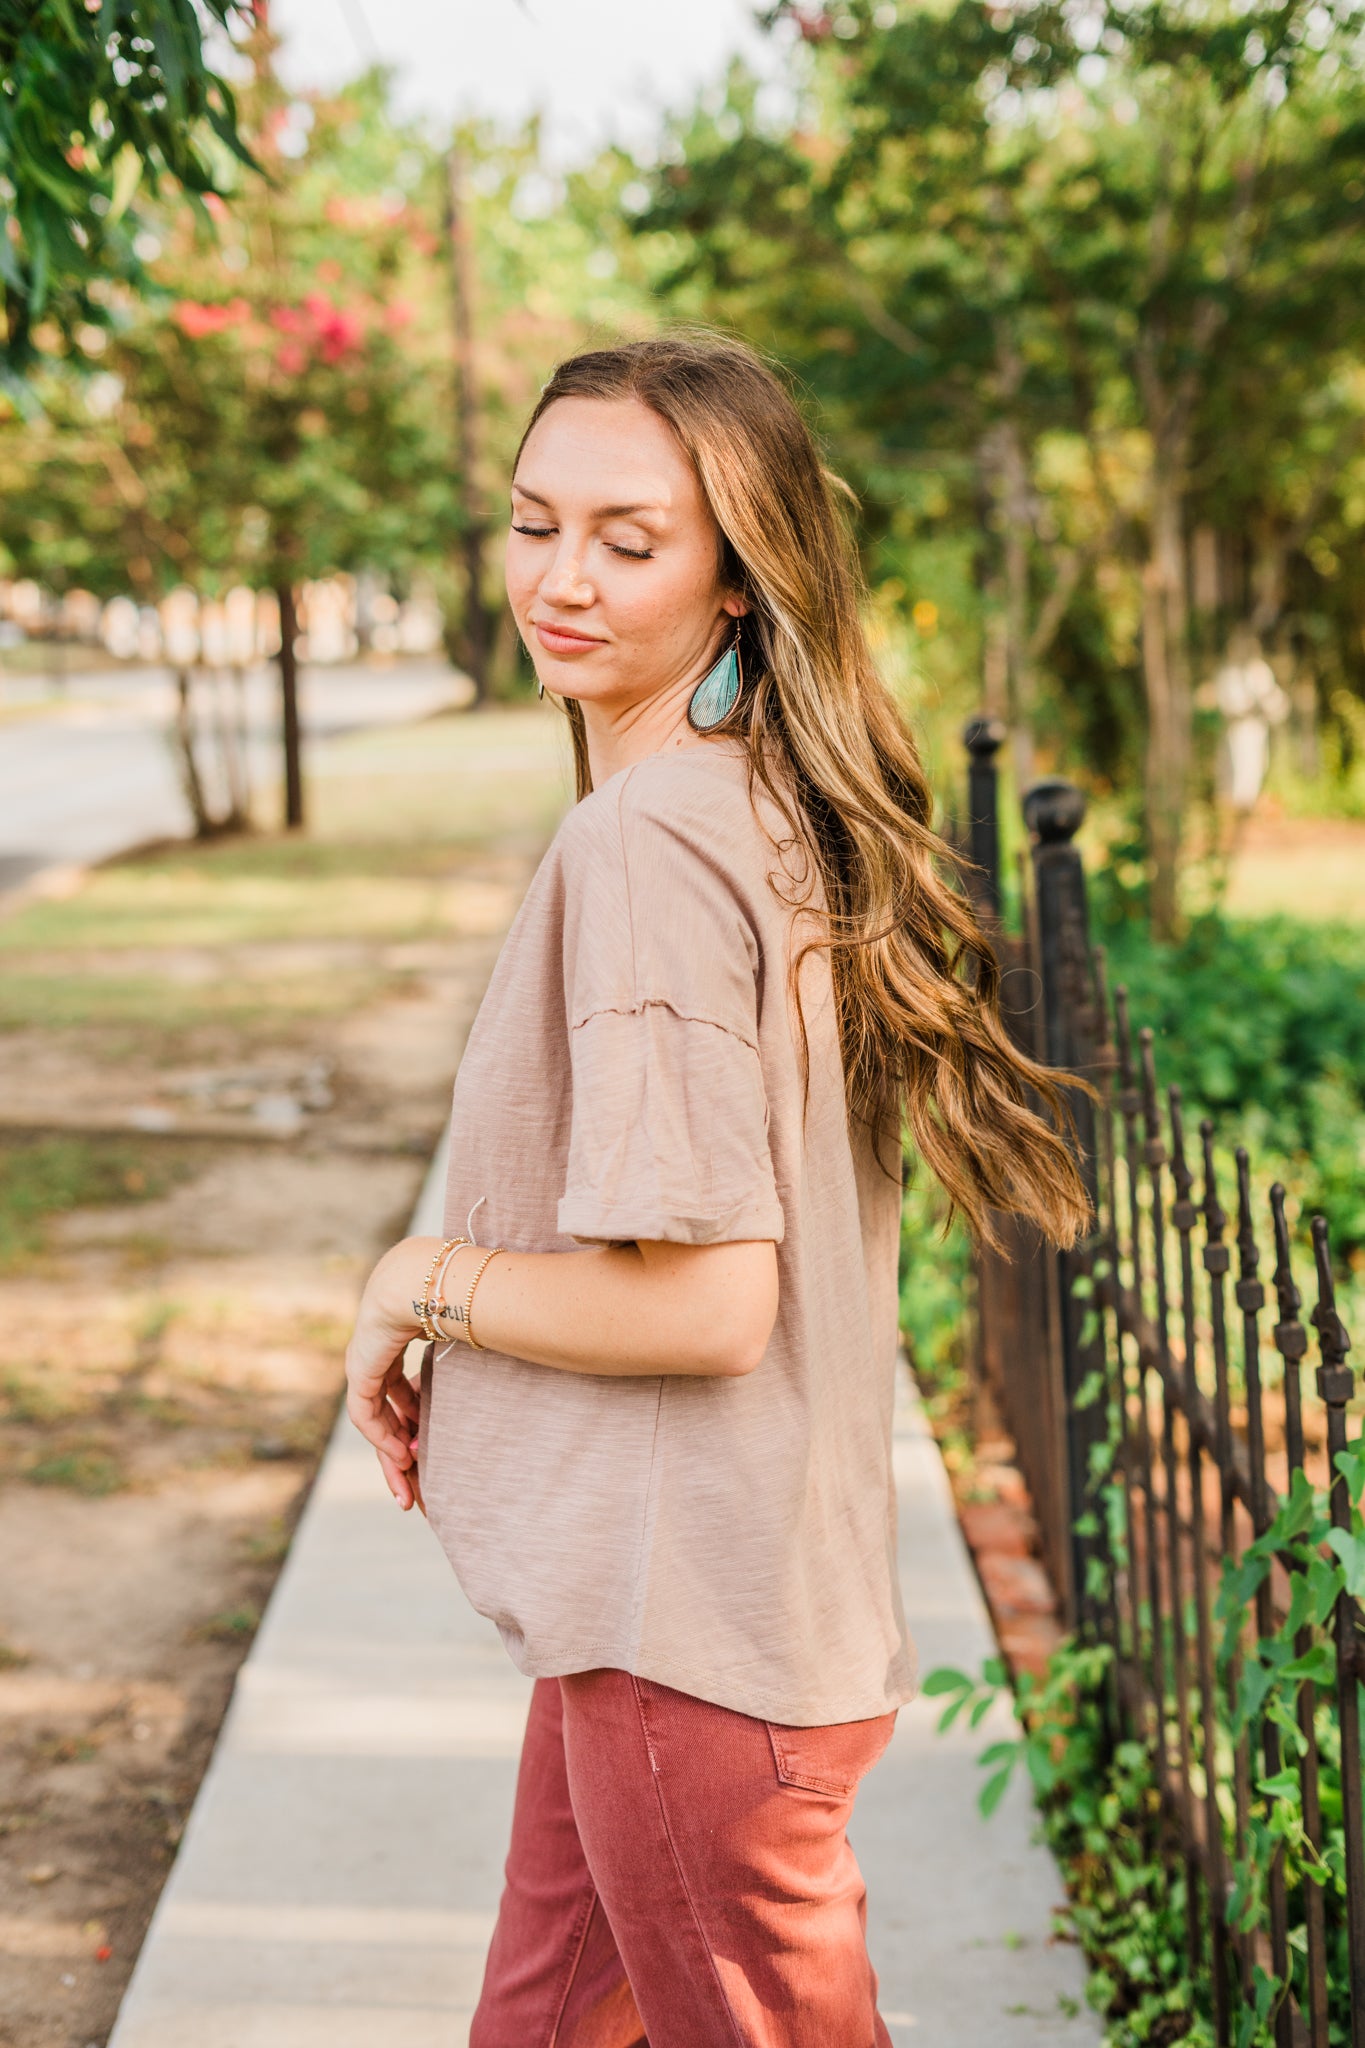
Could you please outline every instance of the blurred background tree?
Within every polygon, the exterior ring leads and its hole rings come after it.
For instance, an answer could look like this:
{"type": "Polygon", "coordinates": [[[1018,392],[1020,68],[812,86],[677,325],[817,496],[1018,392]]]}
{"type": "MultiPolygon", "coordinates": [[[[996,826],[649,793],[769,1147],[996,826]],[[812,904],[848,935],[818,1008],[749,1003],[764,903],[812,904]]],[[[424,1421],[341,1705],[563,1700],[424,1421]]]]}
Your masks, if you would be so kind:
{"type": "Polygon", "coordinates": [[[1193,791],[1193,667],[1214,657],[1234,626],[1308,637],[1289,600],[1324,567],[1322,530],[1359,476],[1365,301],[1359,228],[1365,185],[1365,109],[1357,4],[1215,10],[1080,4],[909,9],[854,0],[834,10],[782,4],[769,22],[795,24],[805,56],[798,119],[779,129],[756,119],[756,83],[737,70],[723,101],[679,124],[637,224],[667,304],[733,326],[794,365],[820,403],[836,453],[867,499],[871,574],[912,594],[925,571],[956,592],[955,640],[968,633],[986,707],[1009,715],[1019,780],[1029,780],[1038,739],[1065,732],[1103,772],[1140,781],[1156,927],[1174,930],[1183,825],[1193,791]],[[1211,566],[1190,606],[1190,551],[1196,526],[1211,566]]]}
{"type": "Polygon", "coordinates": [[[28,386],[36,401],[0,424],[0,545],[12,571],[60,592],[76,588],[153,603],[180,584],[213,598],[237,584],[274,591],[279,610],[287,823],[303,822],[295,649],[299,584],[341,572],[372,578],[401,594],[428,582],[442,601],[450,650],[473,672],[478,698],[513,685],[518,642],[501,596],[499,542],[489,523],[526,408],[555,361],[590,333],[644,325],[643,306],[594,226],[604,179],[595,168],[569,183],[542,170],[536,129],[502,140],[471,126],[456,137],[463,195],[463,249],[451,231],[451,147],[424,127],[393,114],[390,79],[375,69],[335,96],[290,97],[275,76],[273,38],[263,19],[236,44],[241,132],[251,138],[252,165],[226,199],[210,190],[196,213],[167,196],[142,212],[143,290],[125,281],[105,296],[101,321],[73,321],[28,386]]]}
{"type": "Polygon", "coordinates": [[[183,193],[195,202],[222,191],[230,163],[250,161],[238,131],[234,95],[225,73],[233,52],[229,33],[252,19],[246,0],[75,0],[0,0],[0,282],[5,312],[0,377],[17,394],[45,340],[38,324],[46,319],[56,336],[105,318],[111,281],[140,279],[137,194],[183,193]]]}

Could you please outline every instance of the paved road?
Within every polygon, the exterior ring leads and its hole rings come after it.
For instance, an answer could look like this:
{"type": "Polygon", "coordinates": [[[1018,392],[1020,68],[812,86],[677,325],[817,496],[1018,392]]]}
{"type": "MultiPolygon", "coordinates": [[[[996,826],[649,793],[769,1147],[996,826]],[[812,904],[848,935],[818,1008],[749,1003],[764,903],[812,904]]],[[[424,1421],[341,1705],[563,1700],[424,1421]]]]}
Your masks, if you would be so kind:
{"type": "MultiPolygon", "coordinates": [[[[100,860],[149,839],[188,834],[192,825],[167,736],[176,704],[169,671],[71,677],[60,703],[32,703],[36,687],[26,680],[0,676],[0,893],[30,880],[46,869],[100,860]]],[[[460,699],[464,681],[441,662],[303,670],[300,695],[305,736],[314,740],[355,728],[417,719],[460,699]]],[[[249,677],[246,695],[249,774],[262,816],[274,802],[280,767],[277,685],[272,671],[263,667],[249,677]]]]}

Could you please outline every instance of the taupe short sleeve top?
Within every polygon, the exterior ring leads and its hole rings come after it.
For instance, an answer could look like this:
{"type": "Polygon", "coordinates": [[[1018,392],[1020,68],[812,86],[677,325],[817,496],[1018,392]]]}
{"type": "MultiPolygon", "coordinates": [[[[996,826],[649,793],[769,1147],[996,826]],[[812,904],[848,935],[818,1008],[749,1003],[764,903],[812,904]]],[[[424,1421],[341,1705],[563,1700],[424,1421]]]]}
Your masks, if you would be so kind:
{"type": "Polygon", "coordinates": [[[538,1677],[612,1666],[770,1721],[812,1726],[879,1715],[912,1696],[916,1676],[896,1579],[891,1447],[900,1187],[848,1120],[827,956],[809,953],[800,971],[810,1090],[788,969],[804,935],[793,908],[791,833],[732,743],[711,742],[648,759],[610,779],[565,818],[509,933],[460,1065],[454,1096],[446,1230],[458,1234],[476,1200],[479,1241],[521,1251],[571,1250],[582,1240],[777,1241],[780,1309],[766,1355],[751,1375],[730,1379],[575,1374],[457,1345],[439,1349],[424,1388],[420,1460],[429,1518],[473,1605],[495,1621],[517,1665],[538,1677]]]}

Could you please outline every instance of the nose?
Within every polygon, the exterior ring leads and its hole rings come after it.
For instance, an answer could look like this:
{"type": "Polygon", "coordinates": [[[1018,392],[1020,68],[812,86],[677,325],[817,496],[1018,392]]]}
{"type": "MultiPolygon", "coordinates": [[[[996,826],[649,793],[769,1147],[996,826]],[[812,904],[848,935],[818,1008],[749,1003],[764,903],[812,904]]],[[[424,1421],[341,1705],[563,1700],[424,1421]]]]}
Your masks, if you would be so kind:
{"type": "Polygon", "coordinates": [[[539,584],[539,594],[547,604],[558,607],[567,606],[581,608],[593,603],[595,594],[591,583],[584,577],[578,552],[571,546],[561,545],[556,551],[539,584]]]}

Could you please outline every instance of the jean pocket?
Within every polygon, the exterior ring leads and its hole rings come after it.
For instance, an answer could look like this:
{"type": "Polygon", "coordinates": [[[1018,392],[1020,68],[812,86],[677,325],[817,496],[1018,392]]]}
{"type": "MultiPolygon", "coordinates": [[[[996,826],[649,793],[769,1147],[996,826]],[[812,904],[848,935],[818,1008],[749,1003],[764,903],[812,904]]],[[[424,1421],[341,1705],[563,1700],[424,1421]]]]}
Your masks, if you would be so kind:
{"type": "Polygon", "coordinates": [[[778,1778],[785,1785],[845,1799],[852,1797],[862,1776],[877,1762],[890,1742],[896,1719],[895,1711],[872,1719],[815,1727],[797,1727],[770,1722],[766,1723],[778,1778]]]}

